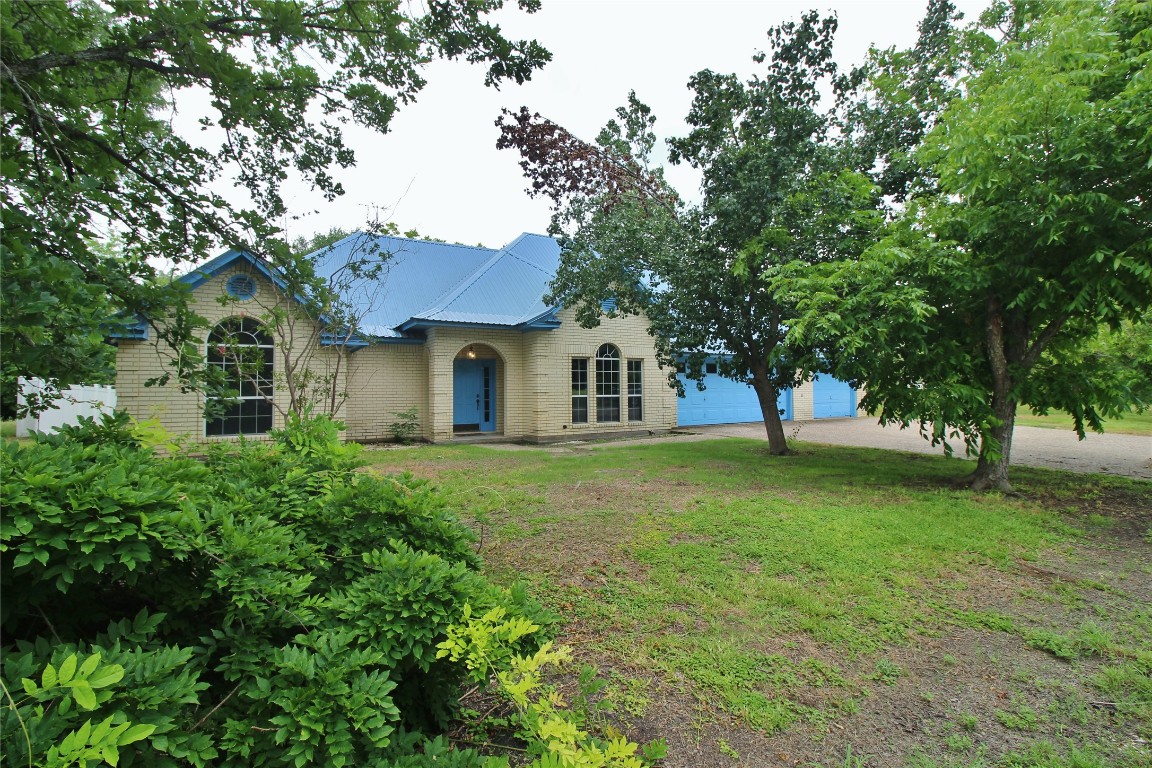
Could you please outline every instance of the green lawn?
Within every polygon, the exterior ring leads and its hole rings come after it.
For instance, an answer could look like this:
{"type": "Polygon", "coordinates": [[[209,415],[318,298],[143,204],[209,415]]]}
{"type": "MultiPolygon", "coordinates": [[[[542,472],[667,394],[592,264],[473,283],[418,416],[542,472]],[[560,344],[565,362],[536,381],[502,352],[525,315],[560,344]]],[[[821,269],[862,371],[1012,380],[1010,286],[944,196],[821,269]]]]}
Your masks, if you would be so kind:
{"type": "MultiPolygon", "coordinates": [[[[904,762],[850,763],[855,765],[1122,766],[1130,758],[1111,732],[1152,739],[1152,544],[1152,483],[1013,468],[1020,497],[977,495],[951,487],[968,465],[944,458],[802,444],[801,455],[772,459],[757,441],[727,440],[555,450],[503,450],[472,446],[428,446],[369,454],[382,471],[409,470],[445,488],[464,519],[476,527],[490,571],[507,582],[524,578],[546,604],[563,617],[561,636],[611,675],[607,693],[615,727],[644,738],[665,735],[675,751],[698,750],[668,766],[711,764],[703,757],[741,753],[751,766],[790,739],[800,739],[812,765],[841,765],[845,757],[834,737],[847,726],[879,734],[892,701],[909,711],[934,710],[931,728],[897,746],[904,762]],[[1032,752],[1052,755],[1056,762],[1023,759],[1032,752]],[[1115,709],[1098,710],[1096,700],[1108,700],[1115,709]]],[[[872,748],[863,735],[847,745],[856,757],[872,748]]]]}
{"type": "MultiPolygon", "coordinates": [[[[1152,410],[1144,413],[1130,413],[1123,418],[1105,422],[1104,426],[1105,432],[1124,434],[1152,436],[1152,410]]],[[[1038,416],[1034,414],[1025,406],[1020,406],[1017,410],[1016,425],[1032,426],[1068,430],[1072,430],[1074,422],[1071,416],[1061,411],[1054,411],[1044,416],[1038,416]]]]}
{"type": "Polygon", "coordinates": [[[16,421],[0,421],[0,438],[8,439],[16,437],[16,421]]]}

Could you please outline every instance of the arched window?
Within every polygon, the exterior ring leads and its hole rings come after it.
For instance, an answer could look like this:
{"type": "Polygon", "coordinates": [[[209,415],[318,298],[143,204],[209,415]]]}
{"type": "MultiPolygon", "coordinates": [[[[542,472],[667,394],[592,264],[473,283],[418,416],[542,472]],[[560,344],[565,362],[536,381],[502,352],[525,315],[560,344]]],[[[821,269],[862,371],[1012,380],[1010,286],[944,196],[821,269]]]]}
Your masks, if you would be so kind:
{"type": "Polygon", "coordinates": [[[619,350],[611,344],[602,344],[596,353],[596,402],[598,422],[619,422],[621,415],[621,371],[619,350]]]}
{"type": "Polygon", "coordinates": [[[217,368],[224,372],[229,397],[217,399],[215,404],[210,403],[210,412],[215,411],[205,423],[205,434],[209,436],[263,434],[272,428],[273,369],[274,349],[272,338],[258,321],[245,317],[227,319],[215,327],[208,338],[206,359],[209,366],[217,368]]]}

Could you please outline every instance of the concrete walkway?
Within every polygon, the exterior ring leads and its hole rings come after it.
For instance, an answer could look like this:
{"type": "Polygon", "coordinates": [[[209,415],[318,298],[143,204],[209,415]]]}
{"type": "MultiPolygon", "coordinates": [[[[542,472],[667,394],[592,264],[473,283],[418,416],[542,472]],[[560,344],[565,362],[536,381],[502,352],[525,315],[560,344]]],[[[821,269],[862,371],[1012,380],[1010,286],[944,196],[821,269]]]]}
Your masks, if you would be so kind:
{"type": "MultiPolygon", "coordinates": [[[[1089,432],[1082,442],[1072,430],[1017,426],[1014,431],[1011,465],[1045,467],[1078,472],[1111,474],[1152,480],[1152,437],[1109,433],[1099,434],[1089,432]]],[[[915,429],[901,430],[895,426],[883,427],[870,417],[784,422],[784,433],[804,442],[870,447],[942,455],[942,448],[933,448],[915,429]]],[[[735,437],[766,439],[763,424],[747,423],[681,428],[696,435],[711,437],[735,437]]]]}

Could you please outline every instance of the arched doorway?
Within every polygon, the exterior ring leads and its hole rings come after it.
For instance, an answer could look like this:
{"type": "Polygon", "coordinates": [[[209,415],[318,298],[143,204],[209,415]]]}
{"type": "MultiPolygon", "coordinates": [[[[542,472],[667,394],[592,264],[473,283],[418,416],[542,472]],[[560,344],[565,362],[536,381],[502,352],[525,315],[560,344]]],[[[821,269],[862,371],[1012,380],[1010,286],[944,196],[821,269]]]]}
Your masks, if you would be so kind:
{"type": "Polygon", "coordinates": [[[453,361],[453,434],[488,433],[497,431],[498,413],[498,374],[499,356],[491,347],[481,344],[472,344],[461,350],[453,361]]]}

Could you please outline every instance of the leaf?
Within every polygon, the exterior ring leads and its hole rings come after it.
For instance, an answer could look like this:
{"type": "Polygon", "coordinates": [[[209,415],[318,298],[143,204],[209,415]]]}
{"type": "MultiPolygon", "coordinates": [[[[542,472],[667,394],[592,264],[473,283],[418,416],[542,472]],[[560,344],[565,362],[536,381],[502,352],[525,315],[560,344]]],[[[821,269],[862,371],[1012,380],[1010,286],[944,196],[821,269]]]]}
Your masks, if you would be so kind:
{"type": "Polygon", "coordinates": [[[43,688],[48,689],[56,686],[58,679],[57,673],[54,667],[50,664],[47,664],[43,672],[41,684],[43,688]]]}
{"type": "Polygon", "coordinates": [[[91,742],[94,746],[99,744],[105,740],[112,728],[112,721],[114,716],[109,716],[94,727],[90,738],[91,742]]]}
{"type": "Polygon", "coordinates": [[[79,676],[83,678],[89,677],[95,670],[98,667],[101,657],[100,653],[93,653],[80,667],[79,672],[79,676]]]}
{"type": "Polygon", "coordinates": [[[142,740],[150,736],[156,729],[156,725],[146,724],[138,724],[132,726],[119,736],[116,744],[122,746],[142,740]]]}
{"type": "Polygon", "coordinates": [[[118,682],[125,676],[124,668],[117,664],[106,666],[100,669],[94,674],[89,677],[87,682],[93,688],[105,688],[118,682]]]}
{"type": "Polygon", "coordinates": [[[58,675],[58,680],[61,685],[67,685],[73,678],[77,668],[77,654],[71,654],[61,663],[58,675]]]}
{"type": "Polygon", "coordinates": [[[80,708],[87,710],[94,710],[98,705],[95,693],[87,681],[78,680],[73,682],[71,687],[73,697],[80,708]]]}

